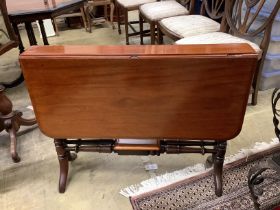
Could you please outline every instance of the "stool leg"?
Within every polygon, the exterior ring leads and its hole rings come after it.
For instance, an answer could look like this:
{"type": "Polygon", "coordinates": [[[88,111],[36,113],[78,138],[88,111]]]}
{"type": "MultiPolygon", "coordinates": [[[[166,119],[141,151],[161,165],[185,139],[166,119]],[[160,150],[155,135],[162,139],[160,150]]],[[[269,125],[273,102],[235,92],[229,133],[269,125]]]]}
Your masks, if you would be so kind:
{"type": "Polygon", "coordinates": [[[104,5],[103,9],[104,7],[104,17],[107,22],[108,20],[107,8],[107,4],[105,5],[104,5]]]}
{"type": "Polygon", "coordinates": [[[124,18],[125,24],[124,22],[125,26],[125,32],[126,40],[126,44],[129,45],[129,41],[128,28],[128,11],[129,10],[125,9],[124,14],[124,18]]]}
{"type": "Polygon", "coordinates": [[[118,29],[118,33],[121,34],[121,26],[120,28],[121,23],[120,20],[121,22],[120,17],[120,11],[121,9],[119,4],[116,4],[117,15],[118,29]]]}
{"type": "Polygon", "coordinates": [[[84,7],[81,7],[80,9],[81,15],[83,22],[85,30],[87,31],[87,23],[86,16],[85,12],[84,7]]]}
{"type": "Polygon", "coordinates": [[[150,28],[151,40],[151,44],[154,45],[155,43],[155,23],[152,21],[150,24],[150,28]]]}
{"type": "Polygon", "coordinates": [[[140,36],[140,44],[143,45],[144,44],[143,41],[143,23],[144,21],[140,13],[139,14],[139,22],[140,36]]]}
{"type": "Polygon", "coordinates": [[[60,193],[64,193],[66,188],[66,184],[67,180],[69,163],[68,162],[69,154],[70,153],[65,150],[65,143],[60,139],[55,139],[54,142],[58,158],[60,167],[59,184],[59,191],[60,193]]]}
{"type": "Polygon", "coordinates": [[[56,18],[52,18],[52,23],[55,30],[56,37],[57,36],[59,36],[59,32],[58,27],[56,20],[56,18]]]}
{"type": "Polygon", "coordinates": [[[217,143],[215,147],[216,153],[213,158],[214,160],[214,178],[215,190],[215,194],[218,196],[222,196],[223,188],[222,183],[222,179],[223,167],[224,159],[226,151],[226,147],[227,145],[226,141],[224,142],[217,142],[217,143]]]}
{"type": "Polygon", "coordinates": [[[90,7],[91,6],[87,5],[85,7],[85,14],[87,22],[86,32],[87,31],[90,33],[92,33],[92,26],[90,14],[88,13],[90,13],[89,9],[90,11],[90,7]]]}
{"type": "Polygon", "coordinates": [[[115,7],[113,2],[111,2],[110,5],[110,20],[112,27],[112,29],[115,29],[115,26],[113,20],[114,9],[115,7]]]}
{"type": "Polygon", "coordinates": [[[157,40],[158,44],[163,44],[163,34],[159,27],[158,23],[157,26],[157,40]]]}

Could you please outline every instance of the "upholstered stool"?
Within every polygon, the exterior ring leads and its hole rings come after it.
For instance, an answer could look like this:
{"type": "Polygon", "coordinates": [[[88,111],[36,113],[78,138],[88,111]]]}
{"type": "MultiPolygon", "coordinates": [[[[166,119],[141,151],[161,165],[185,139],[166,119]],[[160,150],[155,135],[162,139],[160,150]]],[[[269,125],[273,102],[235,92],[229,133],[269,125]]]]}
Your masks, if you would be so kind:
{"type": "Polygon", "coordinates": [[[132,36],[139,35],[140,33],[135,30],[132,26],[131,24],[135,24],[140,22],[138,21],[128,21],[128,12],[131,11],[138,10],[140,5],[153,2],[157,1],[155,0],[116,0],[116,4],[118,21],[118,28],[119,34],[121,34],[121,30],[120,26],[121,24],[120,15],[120,11],[122,11],[124,15],[124,23],[125,27],[126,43],[128,46],[129,42],[129,37],[132,36]],[[133,33],[128,34],[128,29],[129,25],[133,31],[133,33]]]}
{"type": "Polygon", "coordinates": [[[62,19],[76,17],[81,17],[82,19],[83,24],[86,30],[87,30],[87,26],[86,15],[84,9],[84,7],[81,7],[79,12],[78,10],[77,12],[72,11],[66,14],[63,14],[53,19],[53,22],[52,20],[55,30],[56,37],[57,36],[59,36],[59,31],[57,21],[57,19],[62,19]]]}
{"type": "Polygon", "coordinates": [[[186,15],[182,16],[179,16],[162,19],[159,23],[161,27],[171,32],[174,34],[174,38],[171,36],[172,39],[184,38],[196,35],[204,34],[214,32],[216,32],[220,30],[220,24],[217,22],[207,17],[200,15],[186,15]]]}
{"type": "Polygon", "coordinates": [[[101,20],[106,21],[108,21],[107,8],[109,5],[110,7],[110,21],[109,21],[112,26],[113,30],[115,27],[113,23],[114,4],[111,0],[88,0],[88,1],[85,5],[85,10],[87,22],[88,27],[87,30],[88,31],[91,33],[92,31],[92,22],[96,22],[101,20]],[[96,19],[95,21],[95,19],[91,17],[91,9],[92,11],[94,7],[98,7],[96,6],[103,6],[104,8],[104,17],[96,19]]]}
{"type": "Polygon", "coordinates": [[[176,16],[183,15],[187,15],[190,13],[188,9],[179,3],[174,0],[167,0],[169,1],[164,1],[156,2],[145,4],[140,6],[139,10],[140,30],[140,34],[141,44],[143,44],[143,20],[144,20],[150,24],[150,26],[151,44],[155,44],[155,31],[157,23],[160,19],[176,16]]]}
{"type": "Polygon", "coordinates": [[[158,23],[159,40],[161,45],[163,40],[162,37],[163,34],[176,41],[182,38],[188,37],[196,35],[214,32],[220,31],[221,25],[224,26],[225,20],[224,12],[225,6],[225,0],[202,0],[200,15],[184,15],[166,18],[162,19],[158,23]]]}

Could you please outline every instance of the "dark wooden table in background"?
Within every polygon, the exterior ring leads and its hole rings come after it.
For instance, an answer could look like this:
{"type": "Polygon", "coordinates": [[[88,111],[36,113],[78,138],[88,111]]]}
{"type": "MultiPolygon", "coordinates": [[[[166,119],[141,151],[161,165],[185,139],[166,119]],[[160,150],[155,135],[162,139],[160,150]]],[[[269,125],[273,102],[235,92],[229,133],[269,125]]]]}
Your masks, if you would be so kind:
{"type": "MultiPolygon", "coordinates": [[[[30,45],[37,45],[37,41],[32,27],[32,22],[39,22],[41,32],[44,45],[49,45],[44,26],[43,21],[45,19],[51,19],[74,10],[81,8],[87,0],[8,0],[6,1],[9,18],[14,30],[14,31],[18,38],[18,42],[19,48],[20,53],[24,52],[24,46],[20,34],[18,27],[19,24],[24,23],[30,45]]],[[[25,80],[21,72],[20,76],[13,81],[5,84],[5,88],[11,88],[17,86],[25,80]]]]}
{"type": "Polygon", "coordinates": [[[47,38],[44,27],[43,22],[44,19],[50,19],[77,9],[81,8],[87,0],[19,0],[7,0],[7,6],[9,17],[15,31],[15,32],[19,39],[19,48],[21,53],[25,50],[22,42],[18,28],[18,24],[23,23],[25,24],[25,26],[30,44],[31,45],[37,45],[37,43],[31,23],[37,21],[39,22],[40,27],[44,44],[45,45],[49,45],[47,38]]]}

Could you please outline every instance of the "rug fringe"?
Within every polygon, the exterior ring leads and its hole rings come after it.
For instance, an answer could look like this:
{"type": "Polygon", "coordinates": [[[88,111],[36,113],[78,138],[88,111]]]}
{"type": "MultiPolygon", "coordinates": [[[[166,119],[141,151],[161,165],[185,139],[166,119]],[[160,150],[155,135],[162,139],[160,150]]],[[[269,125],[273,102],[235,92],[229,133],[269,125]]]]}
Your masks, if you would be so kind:
{"type": "Polygon", "coordinates": [[[271,142],[267,143],[268,142],[256,142],[253,148],[249,149],[241,149],[237,154],[231,155],[225,158],[224,165],[238,160],[246,157],[247,158],[252,155],[269,149],[275,147],[279,142],[278,138],[273,138],[271,142]]]}
{"type": "MultiPolygon", "coordinates": [[[[182,180],[188,178],[195,176],[203,172],[208,172],[212,168],[206,169],[205,165],[200,163],[193,166],[187,167],[183,169],[168,173],[151,178],[142,182],[138,184],[132,185],[121,190],[120,189],[120,194],[126,197],[134,196],[154,190],[171,184],[182,180]]],[[[224,165],[246,157],[248,157],[259,152],[275,147],[279,142],[278,138],[274,138],[270,143],[262,142],[256,142],[253,148],[249,149],[242,149],[236,154],[225,158],[224,165]]]]}

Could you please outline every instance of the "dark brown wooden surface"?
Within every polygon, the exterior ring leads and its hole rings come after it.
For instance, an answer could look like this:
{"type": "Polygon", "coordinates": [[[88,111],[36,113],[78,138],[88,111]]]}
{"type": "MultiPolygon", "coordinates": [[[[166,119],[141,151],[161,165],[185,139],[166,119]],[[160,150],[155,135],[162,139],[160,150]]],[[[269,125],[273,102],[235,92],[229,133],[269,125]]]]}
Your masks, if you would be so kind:
{"type": "Polygon", "coordinates": [[[57,10],[65,9],[65,8],[73,6],[73,4],[77,4],[85,2],[85,0],[46,0],[46,4],[44,0],[20,0],[22,1],[14,0],[8,0],[7,3],[8,12],[10,16],[19,15],[23,15],[39,13],[53,12],[57,10]]]}
{"type": "Polygon", "coordinates": [[[247,103],[252,77],[256,66],[257,56],[247,44],[234,44],[232,45],[155,46],[93,46],[89,47],[73,46],[56,46],[32,47],[20,56],[20,59],[27,85],[38,122],[41,129],[46,135],[55,138],[151,138],[159,139],[166,138],[229,140],[236,136],[241,129],[247,103]]]}
{"type": "Polygon", "coordinates": [[[245,44],[217,44],[213,45],[209,44],[210,45],[195,45],[189,46],[171,45],[155,46],[157,45],[138,46],[140,45],[122,46],[113,46],[115,45],[107,46],[68,46],[34,46],[30,47],[27,51],[22,54],[22,57],[31,56],[31,57],[38,56],[53,56],[51,57],[60,56],[99,56],[97,57],[106,56],[130,56],[137,55],[154,56],[156,53],[156,56],[163,55],[202,55],[206,56],[208,55],[217,56],[235,54],[233,55],[242,54],[255,54],[255,52],[249,45],[245,44]]]}
{"type": "Polygon", "coordinates": [[[19,1],[15,0],[9,0],[7,3],[9,18],[13,26],[15,32],[18,38],[19,43],[19,47],[20,53],[24,52],[24,48],[21,37],[20,32],[19,34],[18,24],[23,23],[25,24],[25,28],[27,33],[30,45],[37,45],[37,41],[33,31],[32,22],[38,21],[39,23],[44,45],[49,45],[47,38],[44,27],[43,22],[44,19],[52,19],[60,15],[77,10],[84,7],[85,0],[23,0],[19,1]]]}

